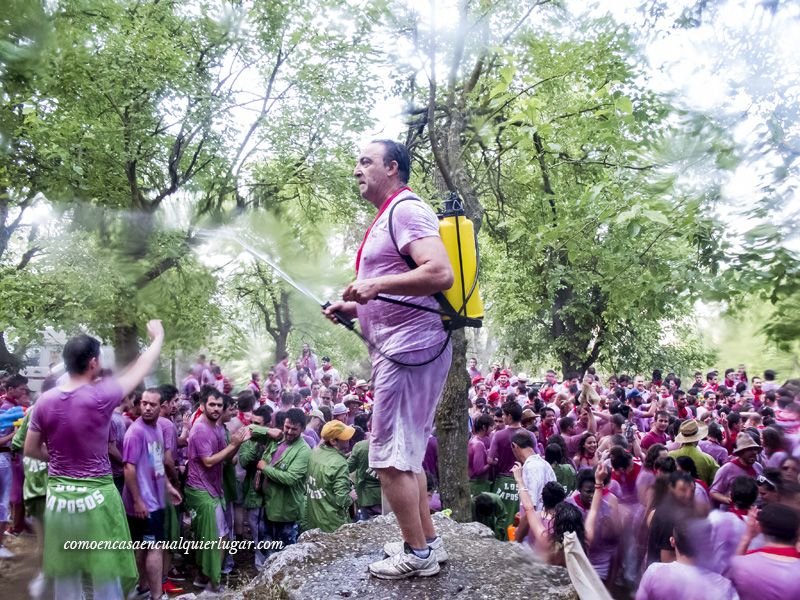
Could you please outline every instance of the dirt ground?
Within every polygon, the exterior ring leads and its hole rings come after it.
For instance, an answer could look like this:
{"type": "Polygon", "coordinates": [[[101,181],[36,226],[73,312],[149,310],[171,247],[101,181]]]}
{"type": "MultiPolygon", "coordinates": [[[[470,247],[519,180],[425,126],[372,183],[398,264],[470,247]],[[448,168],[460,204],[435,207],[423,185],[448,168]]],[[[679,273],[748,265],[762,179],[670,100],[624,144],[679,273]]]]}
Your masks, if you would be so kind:
{"type": "MultiPolygon", "coordinates": [[[[0,600],[29,600],[28,589],[28,584],[38,571],[39,560],[36,555],[36,538],[32,535],[24,535],[19,537],[5,536],[5,546],[16,555],[13,559],[0,560],[0,600]]],[[[254,566],[254,560],[252,551],[240,551],[234,556],[235,568],[230,575],[223,575],[223,582],[228,589],[235,589],[247,583],[255,576],[257,572],[254,566]]],[[[201,590],[192,587],[192,583],[194,572],[191,560],[186,560],[182,554],[180,558],[176,558],[174,562],[182,566],[185,561],[190,574],[185,581],[173,583],[184,587],[184,591],[174,596],[190,593],[198,594],[201,590]]],[[[46,597],[52,598],[52,594],[46,597]]]]}
{"type": "Polygon", "coordinates": [[[28,600],[29,596],[27,590],[28,582],[37,574],[39,561],[36,555],[36,538],[32,535],[24,535],[17,537],[6,535],[4,539],[4,545],[16,556],[11,559],[0,559],[0,597],[4,600],[28,600]]]}

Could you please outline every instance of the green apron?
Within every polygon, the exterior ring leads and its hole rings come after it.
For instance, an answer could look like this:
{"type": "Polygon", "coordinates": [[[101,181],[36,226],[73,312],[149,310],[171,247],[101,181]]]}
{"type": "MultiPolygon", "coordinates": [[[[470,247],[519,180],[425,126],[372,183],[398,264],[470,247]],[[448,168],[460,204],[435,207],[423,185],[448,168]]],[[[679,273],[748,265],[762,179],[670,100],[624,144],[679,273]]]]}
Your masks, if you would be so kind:
{"type": "MultiPolygon", "coordinates": [[[[220,539],[217,523],[216,510],[218,506],[222,506],[222,498],[213,497],[206,491],[186,486],[184,492],[185,502],[191,516],[192,530],[196,541],[211,541],[220,539]]],[[[219,547],[196,550],[196,562],[201,571],[216,586],[221,580],[222,554],[219,547]]]]}
{"type": "Polygon", "coordinates": [[[507,526],[513,523],[515,515],[519,510],[519,494],[516,482],[513,476],[504,476],[502,475],[497,477],[494,483],[494,492],[502,501],[506,510],[505,520],[502,524],[503,528],[503,540],[507,540],[507,526]]]}
{"type": "Polygon", "coordinates": [[[487,479],[472,479],[469,481],[470,489],[470,493],[472,497],[476,496],[481,493],[486,492],[491,492],[493,488],[493,482],[487,479]]]}
{"type": "Polygon", "coordinates": [[[78,542],[99,543],[130,542],[131,538],[121,498],[110,474],[102,477],[91,478],[49,477],[44,518],[44,544],[43,571],[46,576],[57,578],[72,576],[78,573],[89,574],[94,582],[105,582],[119,578],[124,591],[131,590],[138,577],[133,550],[71,547],[78,542]]]}

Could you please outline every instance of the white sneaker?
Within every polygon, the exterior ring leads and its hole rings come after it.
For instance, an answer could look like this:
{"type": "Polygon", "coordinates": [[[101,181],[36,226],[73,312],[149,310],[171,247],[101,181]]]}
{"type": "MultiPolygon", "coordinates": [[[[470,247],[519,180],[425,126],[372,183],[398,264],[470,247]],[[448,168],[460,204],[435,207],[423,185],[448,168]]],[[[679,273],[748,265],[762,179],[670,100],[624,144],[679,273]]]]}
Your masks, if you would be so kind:
{"type": "Polygon", "coordinates": [[[42,597],[45,591],[46,581],[45,577],[41,571],[28,583],[28,592],[32,599],[37,600],[42,597]]]}
{"type": "MultiPolygon", "coordinates": [[[[448,561],[449,556],[443,544],[443,539],[439,536],[437,536],[434,541],[429,544],[429,547],[434,554],[438,563],[442,564],[448,561]]],[[[403,552],[404,550],[404,542],[400,541],[401,542],[387,542],[382,549],[387,556],[393,556],[403,552]]]]}
{"type": "Polygon", "coordinates": [[[5,547],[4,546],[0,546],[0,559],[9,558],[14,558],[15,556],[14,554],[5,547]]]}
{"type": "Polygon", "coordinates": [[[405,545],[404,551],[379,561],[369,564],[369,572],[374,576],[383,579],[396,580],[416,576],[429,576],[436,575],[440,570],[439,564],[433,551],[431,550],[428,558],[421,558],[415,555],[407,545],[405,545]]]}

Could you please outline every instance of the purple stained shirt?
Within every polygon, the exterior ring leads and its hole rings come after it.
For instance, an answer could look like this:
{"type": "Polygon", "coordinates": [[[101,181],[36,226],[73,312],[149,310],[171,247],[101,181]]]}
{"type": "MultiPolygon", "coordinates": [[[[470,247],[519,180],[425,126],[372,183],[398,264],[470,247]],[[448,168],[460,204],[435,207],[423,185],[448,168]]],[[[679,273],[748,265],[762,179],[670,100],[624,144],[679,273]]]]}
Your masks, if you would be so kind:
{"type": "Polygon", "coordinates": [[[511,446],[511,438],[519,432],[524,432],[529,434],[534,444],[537,442],[535,438],[534,434],[523,428],[514,428],[506,427],[493,435],[489,451],[489,459],[491,463],[496,458],[498,463],[494,466],[497,476],[511,476],[511,469],[516,461],[511,446]]]}
{"type": "MultiPolygon", "coordinates": [[[[409,272],[409,267],[399,253],[408,254],[410,244],[417,240],[430,237],[439,237],[439,222],[433,210],[420,200],[414,198],[397,203],[400,198],[417,197],[409,190],[404,190],[391,203],[396,207],[392,214],[392,227],[397,244],[396,248],[389,234],[388,223],[391,206],[385,210],[372,227],[363,246],[356,280],[361,280],[409,272]]],[[[441,319],[437,314],[382,302],[373,301],[357,306],[359,324],[365,337],[389,356],[401,352],[419,351],[442,345],[446,337],[441,319]]],[[[386,296],[439,310],[438,302],[431,296],[402,296],[385,294],[386,296]]]]}
{"type": "Polygon", "coordinates": [[[789,456],[787,452],[783,451],[778,451],[769,456],[764,463],[764,468],[779,468],[782,461],[789,456]]]}
{"type": "Polygon", "coordinates": [[[489,469],[486,469],[487,459],[487,450],[481,438],[473,437],[469,440],[468,447],[468,461],[469,479],[475,479],[484,480],[488,479],[489,469]]]}
{"type": "Polygon", "coordinates": [[[704,452],[709,455],[721,466],[725,464],[728,460],[729,456],[728,450],[721,445],[708,440],[702,440],[698,443],[698,447],[704,452]]]}
{"type": "Polygon", "coordinates": [[[173,455],[174,460],[177,447],[178,436],[177,433],[177,429],[174,423],[171,419],[164,417],[159,417],[157,422],[158,426],[162,433],[164,442],[164,452],[170,451],[173,455]]]}
{"type": "MultiPolygon", "coordinates": [[[[136,479],[139,489],[139,493],[147,508],[148,512],[152,512],[165,508],[165,473],[163,460],[164,450],[164,441],[162,432],[157,424],[149,425],[140,417],[128,430],[125,435],[123,454],[123,461],[136,466],[136,479]]],[[[126,513],[130,515],[134,515],[134,506],[133,497],[127,485],[123,490],[122,498],[126,513]]]]}
{"type": "Polygon", "coordinates": [[[774,556],[762,552],[758,552],[753,554],[734,557],[726,575],[732,581],[742,600],[786,600],[800,598],[800,559],[774,556]]]}
{"type": "Polygon", "coordinates": [[[50,476],[61,476],[77,478],[98,477],[112,474],[108,452],[109,432],[113,411],[123,400],[123,391],[115,378],[106,378],[97,383],[84,385],[70,392],[63,391],[59,388],[53,388],[43,394],[36,403],[37,409],[30,420],[30,430],[40,432],[49,454],[48,472],[50,476]]]}
{"type": "MultiPolygon", "coordinates": [[[[619,535],[614,531],[613,518],[613,509],[604,496],[601,502],[597,520],[595,538],[587,554],[588,559],[601,579],[606,579],[609,575],[612,563],[617,553],[619,541],[619,535]]],[[[566,502],[578,508],[582,515],[584,524],[590,508],[582,505],[579,498],[579,493],[575,492],[567,498],[566,502]]]]}
{"type": "MultiPolygon", "coordinates": [[[[123,442],[126,431],[126,425],[121,414],[115,411],[112,414],[111,424],[109,430],[109,442],[114,443],[122,456],[123,450],[123,442]]],[[[112,474],[115,478],[123,475],[123,464],[112,460],[110,461],[112,474]]]]}
{"type": "Polygon", "coordinates": [[[655,444],[659,444],[666,445],[668,440],[665,433],[660,434],[650,431],[642,438],[640,445],[642,450],[646,450],[655,444]]]}
{"type": "Polygon", "coordinates": [[[737,595],[730,581],[721,575],[698,567],[677,562],[663,563],[657,562],[652,564],[645,570],[634,600],[735,600],[737,595]]]}
{"type": "Polygon", "coordinates": [[[736,555],[738,545],[747,527],[746,520],[731,512],[714,510],[707,516],[712,528],[712,547],[707,558],[709,562],[708,568],[722,574],[728,569],[732,558],[736,555]]]}
{"type": "Polygon", "coordinates": [[[643,467],[637,478],[635,486],[636,494],[640,504],[647,507],[651,497],[650,491],[654,489],[656,478],[656,473],[643,467]]]}
{"type": "Polygon", "coordinates": [[[209,457],[224,449],[227,445],[225,438],[225,428],[219,425],[211,425],[204,417],[200,417],[193,425],[188,438],[188,470],[187,485],[197,489],[205,490],[214,497],[222,497],[222,461],[209,468],[204,465],[201,459],[205,457],[209,457]]]}
{"type": "MultiPolygon", "coordinates": [[[[743,469],[735,462],[728,462],[719,469],[716,474],[713,482],[708,492],[715,492],[720,493],[726,496],[730,494],[730,488],[733,480],[739,476],[751,476],[748,472],[743,469]]],[[[757,475],[760,475],[763,469],[760,464],[754,462],[753,467],[757,475]]]]}
{"type": "Polygon", "coordinates": [[[439,478],[438,465],[438,441],[436,437],[432,435],[427,440],[426,451],[423,459],[422,466],[423,471],[431,473],[437,482],[439,478]]]}
{"type": "Polygon", "coordinates": [[[309,447],[313,449],[320,443],[320,439],[318,434],[312,430],[307,429],[303,431],[302,435],[309,447]]]}

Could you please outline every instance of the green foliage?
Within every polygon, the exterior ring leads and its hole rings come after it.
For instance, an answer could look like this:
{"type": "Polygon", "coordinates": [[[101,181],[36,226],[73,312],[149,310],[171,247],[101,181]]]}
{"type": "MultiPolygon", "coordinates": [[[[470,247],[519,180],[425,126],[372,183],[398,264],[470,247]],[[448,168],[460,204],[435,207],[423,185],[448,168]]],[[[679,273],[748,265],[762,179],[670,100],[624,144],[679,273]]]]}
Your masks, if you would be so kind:
{"type": "MultiPolygon", "coordinates": [[[[483,212],[481,233],[484,297],[491,306],[488,313],[501,346],[521,360],[558,361],[564,371],[581,371],[616,349],[630,348],[617,359],[635,363],[647,355],[635,345],[653,340],[653,324],[687,315],[724,255],[721,228],[711,215],[722,179],[718,173],[733,144],[704,117],[679,112],[647,88],[630,32],[610,19],[570,21],[570,34],[558,19],[523,25],[507,34],[514,9],[501,2],[487,16],[489,35],[504,36],[504,43],[478,61],[480,78],[464,100],[465,128],[458,151],[483,212]],[[638,344],[619,345],[624,337],[638,344]]],[[[452,161],[452,127],[444,108],[438,126],[447,133],[452,161]]],[[[484,41],[467,39],[463,55],[480,54],[484,41]]],[[[415,90],[415,104],[427,104],[429,90],[423,86],[415,90]]],[[[450,101],[443,91],[436,103],[450,101]]],[[[431,160],[425,149],[417,153],[431,160]]]]}

